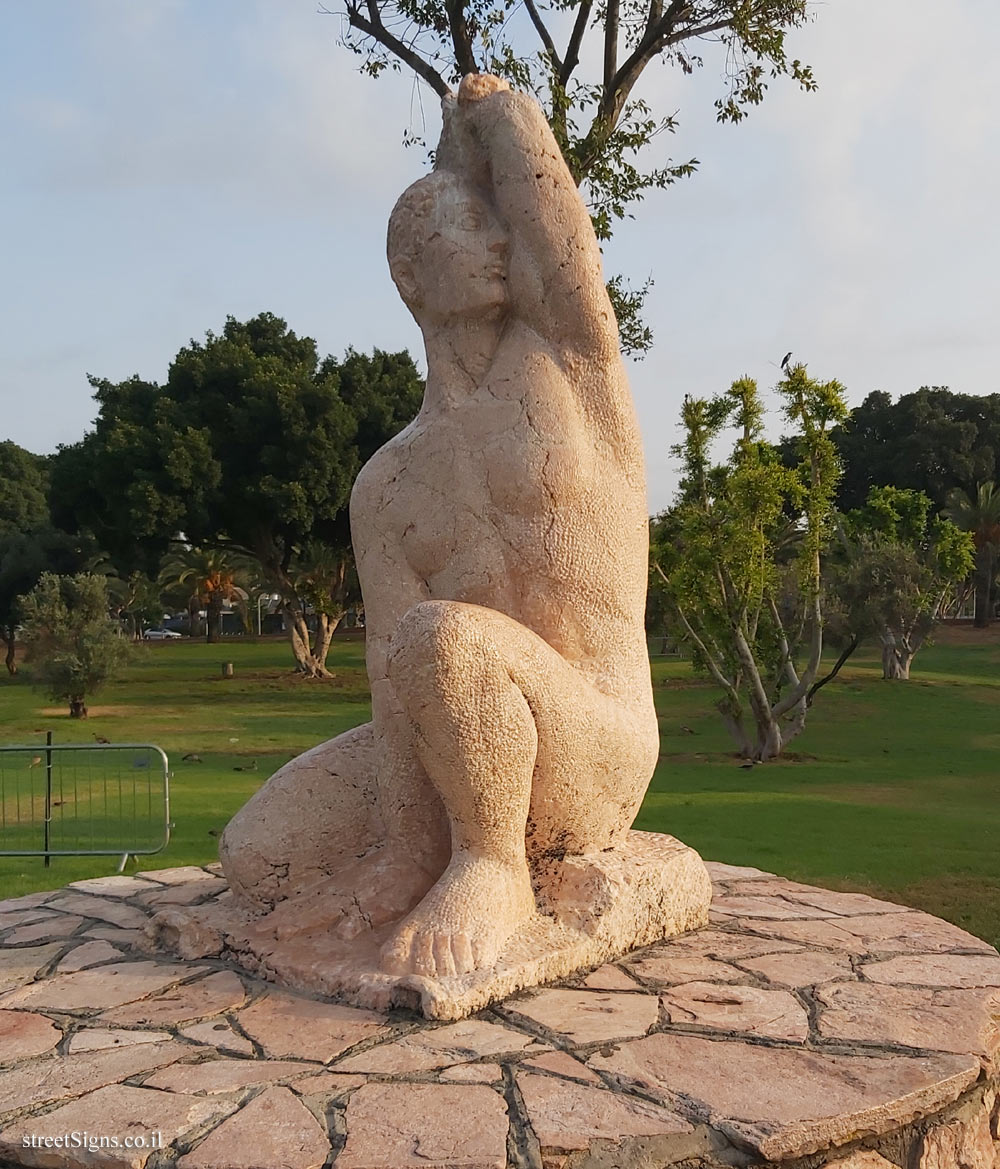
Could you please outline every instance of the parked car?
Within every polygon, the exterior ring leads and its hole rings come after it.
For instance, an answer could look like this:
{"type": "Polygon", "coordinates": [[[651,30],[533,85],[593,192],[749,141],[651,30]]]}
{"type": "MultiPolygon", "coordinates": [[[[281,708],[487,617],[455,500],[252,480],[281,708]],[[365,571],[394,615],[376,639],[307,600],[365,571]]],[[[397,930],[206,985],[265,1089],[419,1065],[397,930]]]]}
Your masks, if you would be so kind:
{"type": "Polygon", "coordinates": [[[179,639],[182,635],[175,631],[163,628],[152,628],[144,631],[143,635],[143,639],[148,640],[160,640],[179,639]]]}

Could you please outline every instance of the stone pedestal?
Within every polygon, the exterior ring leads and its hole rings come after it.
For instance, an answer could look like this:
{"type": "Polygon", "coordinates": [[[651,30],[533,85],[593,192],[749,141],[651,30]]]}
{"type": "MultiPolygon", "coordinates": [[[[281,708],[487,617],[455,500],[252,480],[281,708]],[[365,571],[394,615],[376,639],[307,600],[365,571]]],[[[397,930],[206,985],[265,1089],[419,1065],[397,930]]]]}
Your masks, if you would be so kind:
{"type": "Polygon", "coordinates": [[[189,868],[102,879],[0,903],[0,1165],[206,1169],[321,1169],[657,1169],[682,1162],[703,1167],[793,1165],[798,1169],[999,1169],[1000,957],[989,945],[936,918],[863,896],[816,889],[747,869],[710,864],[716,896],[708,928],[644,948],[550,987],[521,993],[460,1022],[430,1022],[402,1009],[375,1011],[279,990],[215,958],[181,961],[145,952],[149,917],[168,906],[226,903],[225,885],[215,871],[189,868]],[[118,1139],[117,1149],[67,1145],[73,1135],[118,1139]],[[124,1138],[145,1140],[145,1147],[124,1149],[124,1138]]]}
{"type": "Polygon", "coordinates": [[[203,906],[165,908],[155,915],[148,933],[154,945],[188,958],[221,957],[288,988],[338,997],[357,1006],[378,1010],[400,1007],[418,1010],[428,1019],[451,1020],[462,1018],[521,989],[545,983],[639,947],[706,925],[712,896],[711,881],[699,854],[669,835],[631,831],[619,848],[596,854],[550,861],[536,876],[536,895],[542,911],[510,938],[495,965],[460,976],[387,975],[380,967],[380,950],[396,923],[353,937],[347,942],[332,936],[329,928],[317,928],[311,905],[306,904],[306,923],[297,922],[294,908],[283,914],[280,932],[270,918],[253,919],[233,901],[215,901],[203,906]]]}

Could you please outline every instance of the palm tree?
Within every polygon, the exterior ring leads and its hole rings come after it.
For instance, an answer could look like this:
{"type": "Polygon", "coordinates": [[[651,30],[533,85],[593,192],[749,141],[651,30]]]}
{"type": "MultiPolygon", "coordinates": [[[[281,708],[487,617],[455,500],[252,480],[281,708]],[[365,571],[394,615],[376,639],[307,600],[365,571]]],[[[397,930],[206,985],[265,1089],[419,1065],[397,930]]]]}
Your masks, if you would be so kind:
{"type": "Polygon", "coordinates": [[[192,635],[195,631],[195,614],[203,607],[207,612],[207,641],[211,643],[219,640],[224,605],[228,602],[245,602],[247,593],[236,583],[237,576],[241,574],[242,568],[239,558],[223,550],[207,548],[181,547],[168,556],[162,564],[159,579],[160,586],[165,590],[181,588],[188,591],[188,609],[192,619],[192,635]]]}
{"type": "Polygon", "coordinates": [[[991,598],[997,555],[1000,550],[1000,492],[991,480],[979,484],[974,499],[962,488],[954,488],[948,493],[942,514],[962,529],[972,534],[976,547],[975,586],[975,626],[979,628],[988,627],[992,618],[991,598]]]}

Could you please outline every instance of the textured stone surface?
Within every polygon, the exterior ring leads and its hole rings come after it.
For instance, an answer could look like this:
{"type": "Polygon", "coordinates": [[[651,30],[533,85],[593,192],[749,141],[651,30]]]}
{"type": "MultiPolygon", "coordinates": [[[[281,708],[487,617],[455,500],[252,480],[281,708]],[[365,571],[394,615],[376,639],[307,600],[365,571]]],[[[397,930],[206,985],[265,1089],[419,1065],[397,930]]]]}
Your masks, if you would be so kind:
{"type": "Polygon", "coordinates": [[[657,1020],[658,1002],[654,995],[553,989],[541,991],[529,998],[517,1000],[507,1005],[510,1009],[540,1024],[544,1027],[582,1044],[644,1035],[657,1020]]]}
{"type": "Polygon", "coordinates": [[[73,934],[83,923],[83,918],[78,916],[56,914],[34,923],[17,927],[6,934],[4,941],[6,945],[20,945],[28,943],[44,941],[51,938],[62,938],[73,934]]]}
{"type": "MultiPolygon", "coordinates": [[[[235,897],[226,914],[164,910],[152,925],[154,940],[187,957],[226,953],[288,987],[344,998],[362,1007],[416,1006],[432,1019],[457,1019],[523,988],[562,977],[634,948],[705,924],[712,887],[706,869],[693,851],[628,834],[658,759],[659,741],[644,629],[649,540],[642,447],[590,215],[537,102],[496,78],[476,75],[446,99],[435,169],[405,190],[389,218],[388,255],[391,276],[424,335],[428,373],[420,414],[371,458],[353,484],[350,519],[366,620],[366,655],[373,719],[281,767],[226,827],[219,851],[235,897]]],[[[145,904],[185,901],[189,891],[141,896],[145,904]]]]}
{"type": "Polygon", "coordinates": [[[292,1079],[315,1071],[314,1065],[297,1061],[232,1059],[217,1059],[191,1064],[179,1064],[147,1076],[144,1082],[147,1086],[185,1094],[217,1094],[264,1083],[269,1084],[292,1079]]]}
{"type": "Polygon", "coordinates": [[[55,1058],[48,1056],[33,1063],[27,1063],[7,1071],[0,1071],[0,1114],[66,1098],[71,1098],[148,1070],[164,1066],[190,1054],[190,1047],[173,1042],[114,1049],[55,1058]]]}
{"type": "Polygon", "coordinates": [[[235,1115],[229,1118],[177,1162],[179,1169],[320,1169],[330,1152],[329,1140],[314,1117],[287,1088],[273,1086],[255,1098],[235,1115]]]}
{"type": "Polygon", "coordinates": [[[873,1150],[860,1150],[827,1162],[829,1169],[898,1169],[900,1168],[873,1150]]]}
{"type": "Polygon", "coordinates": [[[593,1141],[602,1140],[620,1146],[629,1136],[657,1136],[692,1132],[692,1126],[676,1113],[644,1101],[617,1096],[611,1092],[583,1084],[576,1084],[550,1077],[521,1073],[517,1078],[529,1120],[543,1150],[575,1151],[589,1148],[593,1141]]]}
{"type": "Polygon", "coordinates": [[[233,1109],[233,1103],[186,1098],[122,1085],[115,1085],[98,1089],[39,1118],[18,1122],[4,1129],[0,1137],[0,1158],[10,1157],[15,1165],[34,1166],[50,1169],[141,1169],[155,1152],[151,1145],[155,1139],[163,1149],[193,1130],[220,1119],[233,1109]],[[149,1147],[140,1149],[75,1147],[65,1139],[74,1132],[82,1143],[83,1133],[93,1138],[116,1138],[123,1147],[125,1140],[144,1140],[149,1147]],[[24,1138],[60,1139],[60,1147],[24,1149],[24,1138]]]}
{"type": "Polygon", "coordinates": [[[864,977],[873,982],[895,985],[942,986],[958,988],[1000,987],[1000,955],[972,955],[943,954],[903,956],[880,962],[867,964],[861,967],[864,977]]]}
{"type": "Polygon", "coordinates": [[[0,945],[0,992],[19,987],[35,978],[36,974],[66,948],[64,943],[53,943],[48,945],[18,948],[6,948],[0,945]]]}
{"type": "Polygon", "coordinates": [[[464,1020],[438,1028],[419,1031],[393,1043],[383,1044],[337,1062],[337,1070],[356,1072],[404,1073],[440,1068],[489,1056],[523,1051],[532,1041],[530,1037],[511,1029],[476,1020],[464,1020]]]}
{"type": "Polygon", "coordinates": [[[760,975],[777,985],[797,988],[811,986],[836,980],[851,980],[856,977],[849,958],[845,955],[808,951],[741,959],[740,966],[760,975]]]}
{"type": "Polygon", "coordinates": [[[641,989],[638,983],[618,967],[611,965],[605,965],[587,975],[581,985],[588,989],[617,991],[618,990],[636,990],[641,989]]]}
{"type": "Polygon", "coordinates": [[[0,1010],[0,1065],[39,1055],[51,1051],[62,1038],[62,1032],[42,1015],[31,1012],[0,1010]]]}
{"type": "Polygon", "coordinates": [[[141,1044],[169,1041],[172,1037],[169,1032],[157,1031],[93,1028],[85,1028],[75,1033],[70,1039],[67,1049],[70,1053],[101,1050],[114,1047],[125,1047],[141,1044]]]}
{"type": "Polygon", "coordinates": [[[562,1076],[588,1083],[603,1085],[602,1079],[583,1063],[562,1051],[553,1051],[544,1053],[531,1059],[523,1061],[520,1066],[524,1068],[537,1069],[553,1072],[562,1076]]]}
{"type": "Polygon", "coordinates": [[[612,1055],[593,1055],[589,1066],[628,1078],[643,1088],[666,1099],[679,1092],[703,1104],[714,1127],[751,1145],[762,1157],[778,1159],[801,1155],[859,1136],[884,1132],[922,1111],[930,1112],[954,1101],[979,1075],[979,1062],[972,1056],[945,1055],[886,1058],[835,1055],[792,1048],[767,1048],[747,1043],[705,1039],[684,1035],[658,1034],[622,1045],[612,1055]]]}
{"type": "MultiPolygon", "coordinates": [[[[381,1166],[494,1164],[511,1169],[644,1169],[682,1162],[706,1169],[732,1169],[733,1158],[807,1159],[803,1169],[890,1169],[934,1169],[988,1169],[1000,1116],[997,1094],[997,987],[874,982],[852,970],[984,982],[998,957],[987,945],[920,912],[821,897],[824,890],[743,874],[720,879],[719,890],[737,903],[759,885],[764,897],[842,911],[836,919],[721,918],[718,926],[665,941],[573,976],[572,984],[523,994],[478,1017],[441,1027],[406,1012],[380,1014],[276,991],[256,978],[191,962],[171,965],[170,983],[146,956],[129,950],[105,965],[69,972],[62,968],[91,943],[68,939],[42,946],[0,947],[0,978],[37,981],[16,993],[72,1001],[73,1007],[0,1007],[0,1130],[47,1132],[48,1112],[60,1119],[74,1100],[98,1120],[105,1097],[126,1113],[128,1101],[160,1103],[162,1117],[176,1117],[177,1151],[164,1150],[146,1169],[167,1169],[179,1156],[226,1157],[247,1169],[265,1146],[253,1113],[221,1151],[207,1143],[221,1115],[187,1111],[193,1105],[231,1110],[234,1123],[266,1091],[280,1084],[316,1118],[321,1137],[350,1142],[351,1157],[381,1166]],[[101,972],[133,967],[146,998],[105,1009],[101,972]],[[770,936],[769,930],[794,928],[830,930],[828,944],[770,936]],[[81,984],[93,990],[93,1005],[81,1001],[81,984]],[[799,1039],[808,1004],[808,1040],[799,1039]],[[60,1026],[69,1034],[56,1057],[60,1026]],[[479,1095],[441,1097],[442,1089],[479,1095]],[[701,977],[670,981],[685,970],[701,977]]],[[[126,910],[137,893],[113,889],[106,899],[126,910]]],[[[0,903],[0,918],[43,910],[0,903]]],[[[224,895],[195,873],[211,904],[224,895]]],[[[183,878],[167,886],[185,898],[183,878]]]]}
{"type": "Polygon", "coordinates": [[[504,1169],[507,1163],[508,1120],[504,1098],[487,1086],[467,1085],[369,1084],[353,1093],[346,1112],[347,1142],[337,1161],[337,1169],[504,1169]]]}
{"type": "Polygon", "coordinates": [[[997,1153],[991,1135],[988,1115],[983,1108],[968,1120],[954,1120],[948,1123],[934,1126],[926,1133],[920,1152],[919,1169],[994,1169],[997,1153]]]}
{"type": "Polygon", "coordinates": [[[692,981],[737,982],[747,982],[747,974],[734,966],[706,957],[683,954],[674,958],[667,953],[659,953],[631,962],[629,969],[644,981],[657,985],[675,985],[692,981]]]}
{"type": "Polygon", "coordinates": [[[10,992],[0,998],[0,1007],[44,1007],[59,1010],[69,1010],[107,1008],[141,999],[205,969],[173,963],[141,961],[124,962],[68,974],[58,974],[48,980],[10,992]]]}
{"type": "Polygon", "coordinates": [[[133,1003],[103,1012],[103,1022],[129,1025],[158,1026],[180,1023],[217,1014],[241,1006],[246,998],[246,989],[239,977],[233,971],[219,971],[189,983],[169,989],[139,1003],[133,1003]]]}
{"type": "Polygon", "coordinates": [[[215,1020],[189,1025],[180,1029],[180,1035],[197,1043],[212,1046],[223,1052],[244,1055],[253,1055],[253,1045],[248,1039],[236,1033],[226,1021],[215,1020]]]}
{"type": "Polygon", "coordinates": [[[94,940],[77,946],[68,953],[56,966],[56,971],[62,973],[69,973],[122,958],[122,951],[113,946],[108,941],[94,940]]]}
{"type": "Polygon", "coordinates": [[[261,1045],[270,1057],[290,1056],[326,1062],[363,1040],[389,1033],[385,1017],[372,1012],[336,1004],[328,1004],[273,991],[242,1011],[239,1017],[241,1028],[261,1045]]]}
{"type": "Polygon", "coordinates": [[[995,990],[915,989],[867,983],[835,984],[817,989],[816,996],[824,1008],[818,1020],[818,1031],[824,1038],[868,1041],[958,1052],[971,1052],[992,1063],[1000,1049],[1000,992],[995,990]]]}
{"type": "Polygon", "coordinates": [[[808,1036],[809,1029],[808,1018],[802,1005],[788,992],[777,990],[765,990],[748,986],[719,986],[705,982],[692,982],[675,987],[663,994],[660,1001],[671,1022],[694,1024],[707,1028],[765,1036],[772,1038],[800,1041],[808,1036]]]}
{"type": "Polygon", "coordinates": [[[47,903],[48,907],[58,909],[68,914],[73,914],[88,918],[95,918],[121,928],[134,929],[143,929],[148,918],[138,909],[106,897],[79,893],[65,893],[47,903]]]}

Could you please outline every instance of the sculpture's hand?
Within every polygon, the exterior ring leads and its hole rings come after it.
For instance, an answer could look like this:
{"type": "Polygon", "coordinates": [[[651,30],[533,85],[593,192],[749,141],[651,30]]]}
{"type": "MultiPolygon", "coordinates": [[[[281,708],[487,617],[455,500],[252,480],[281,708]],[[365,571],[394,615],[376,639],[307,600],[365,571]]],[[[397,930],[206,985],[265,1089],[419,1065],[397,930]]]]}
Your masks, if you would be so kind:
{"type": "Polygon", "coordinates": [[[496,92],[510,91],[510,85],[504,80],[492,74],[479,74],[471,73],[465,75],[461,82],[458,93],[458,100],[461,105],[481,100],[496,92]]]}

